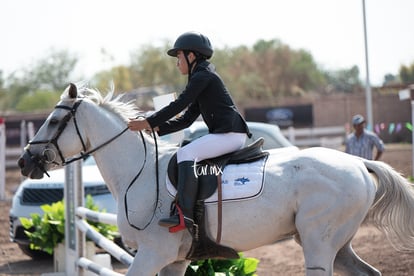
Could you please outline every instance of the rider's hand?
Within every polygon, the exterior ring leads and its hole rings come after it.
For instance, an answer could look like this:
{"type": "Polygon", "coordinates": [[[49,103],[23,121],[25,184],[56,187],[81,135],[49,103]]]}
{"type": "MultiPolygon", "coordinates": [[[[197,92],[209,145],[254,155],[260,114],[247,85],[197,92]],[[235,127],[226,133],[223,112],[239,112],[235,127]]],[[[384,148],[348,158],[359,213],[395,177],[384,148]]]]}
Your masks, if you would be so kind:
{"type": "Polygon", "coordinates": [[[132,131],[138,131],[147,130],[151,130],[151,127],[148,122],[145,118],[131,118],[129,122],[128,123],[128,128],[132,131]]]}

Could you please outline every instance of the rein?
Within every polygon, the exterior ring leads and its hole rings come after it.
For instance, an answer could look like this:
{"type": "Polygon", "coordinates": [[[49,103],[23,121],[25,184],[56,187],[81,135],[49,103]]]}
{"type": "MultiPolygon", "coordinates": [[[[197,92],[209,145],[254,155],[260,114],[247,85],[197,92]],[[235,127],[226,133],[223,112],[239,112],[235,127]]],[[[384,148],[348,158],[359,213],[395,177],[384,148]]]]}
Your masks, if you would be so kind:
{"type": "Polygon", "coordinates": [[[147,154],[147,149],[144,137],[142,132],[140,130],[140,134],[144,147],[144,161],[140,169],[137,174],[132,180],[128,186],[124,195],[125,214],[128,224],[133,228],[140,231],[145,229],[150,225],[153,220],[155,216],[156,210],[158,206],[159,198],[159,172],[158,149],[158,145],[155,133],[153,129],[152,128],[152,133],[154,138],[156,154],[155,153],[156,169],[156,198],[154,206],[154,209],[151,217],[147,224],[146,224],[141,228],[131,223],[129,218],[128,211],[127,195],[129,190],[141,174],[145,166],[147,154]]]}

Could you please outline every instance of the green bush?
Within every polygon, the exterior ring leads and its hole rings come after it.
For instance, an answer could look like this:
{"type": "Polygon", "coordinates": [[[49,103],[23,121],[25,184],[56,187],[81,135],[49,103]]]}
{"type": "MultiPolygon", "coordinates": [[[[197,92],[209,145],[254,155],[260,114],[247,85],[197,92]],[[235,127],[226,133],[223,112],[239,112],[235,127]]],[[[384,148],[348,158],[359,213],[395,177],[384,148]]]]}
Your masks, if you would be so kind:
{"type": "Polygon", "coordinates": [[[190,266],[187,269],[185,276],[210,276],[220,272],[221,275],[232,276],[256,276],[257,266],[260,260],[253,258],[246,258],[239,252],[240,257],[239,259],[217,260],[210,259],[192,262],[190,266]]]}
{"type": "Polygon", "coordinates": [[[53,255],[53,250],[55,246],[63,241],[64,237],[65,228],[64,221],[64,206],[62,201],[60,201],[49,205],[42,205],[41,208],[44,212],[43,216],[36,213],[31,214],[31,219],[27,218],[20,218],[22,225],[25,229],[25,233],[28,237],[30,241],[30,249],[35,250],[41,250],[53,255]]]}
{"type": "MultiPolygon", "coordinates": [[[[65,213],[63,201],[60,201],[55,203],[42,205],[41,208],[44,213],[42,216],[36,213],[31,214],[31,218],[20,218],[22,225],[25,229],[25,233],[28,237],[30,241],[30,249],[35,250],[40,250],[52,254],[56,245],[63,242],[65,235],[65,213]]],[[[117,232],[117,226],[96,222],[88,221],[88,223],[104,236],[112,241],[117,232]]],[[[93,199],[90,195],[87,195],[85,205],[86,208],[96,211],[104,212],[106,210],[101,210],[94,204],[93,199]]]]}

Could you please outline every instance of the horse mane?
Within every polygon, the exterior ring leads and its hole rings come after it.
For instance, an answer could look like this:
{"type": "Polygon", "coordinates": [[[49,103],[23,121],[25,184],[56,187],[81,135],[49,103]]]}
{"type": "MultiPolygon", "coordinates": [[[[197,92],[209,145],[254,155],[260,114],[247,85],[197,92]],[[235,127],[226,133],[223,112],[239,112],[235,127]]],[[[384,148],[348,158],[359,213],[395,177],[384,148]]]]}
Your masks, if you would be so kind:
{"type": "MultiPolygon", "coordinates": [[[[61,96],[61,100],[72,101],[82,98],[88,99],[96,104],[101,107],[113,113],[118,116],[127,123],[131,118],[135,118],[139,116],[145,116],[144,112],[140,111],[135,104],[135,100],[124,101],[123,98],[126,94],[125,93],[114,96],[114,85],[112,84],[104,97],[98,89],[89,88],[86,82],[82,82],[76,84],[78,92],[78,96],[76,99],[72,99],[69,95],[69,87],[65,90],[61,96]]],[[[168,141],[159,140],[157,143],[161,146],[172,146],[168,141]]],[[[154,139],[148,139],[148,143],[154,143],[154,139]]],[[[145,136],[151,137],[145,132],[143,132],[145,136]]]]}
{"type": "MultiPolygon", "coordinates": [[[[114,85],[112,84],[107,92],[105,96],[97,89],[89,88],[87,82],[81,82],[76,84],[78,91],[78,98],[86,98],[98,105],[116,114],[122,118],[126,123],[131,118],[137,117],[138,114],[143,114],[143,112],[139,111],[133,100],[128,101],[126,102],[122,100],[125,94],[121,94],[114,96],[114,85]]],[[[61,96],[61,100],[69,100],[70,98],[68,93],[70,88],[68,87],[61,96]]]]}

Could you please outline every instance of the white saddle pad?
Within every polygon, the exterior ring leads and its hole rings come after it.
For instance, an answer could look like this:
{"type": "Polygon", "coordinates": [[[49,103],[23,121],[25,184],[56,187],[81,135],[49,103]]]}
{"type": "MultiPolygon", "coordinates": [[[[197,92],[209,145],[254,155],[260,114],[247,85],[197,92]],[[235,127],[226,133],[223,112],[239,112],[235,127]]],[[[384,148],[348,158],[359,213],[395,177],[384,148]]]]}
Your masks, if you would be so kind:
{"type": "MultiPolygon", "coordinates": [[[[235,164],[227,165],[224,169],[222,176],[222,197],[223,201],[237,201],[249,199],[259,196],[263,190],[264,180],[264,171],[267,157],[251,163],[235,164]]],[[[166,183],[169,194],[173,197],[176,195],[176,190],[167,176],[166,183]]],[[[205,200],[205,203],[216,203],[218,197],[217,190],[214,194],[205,200]]]]}

